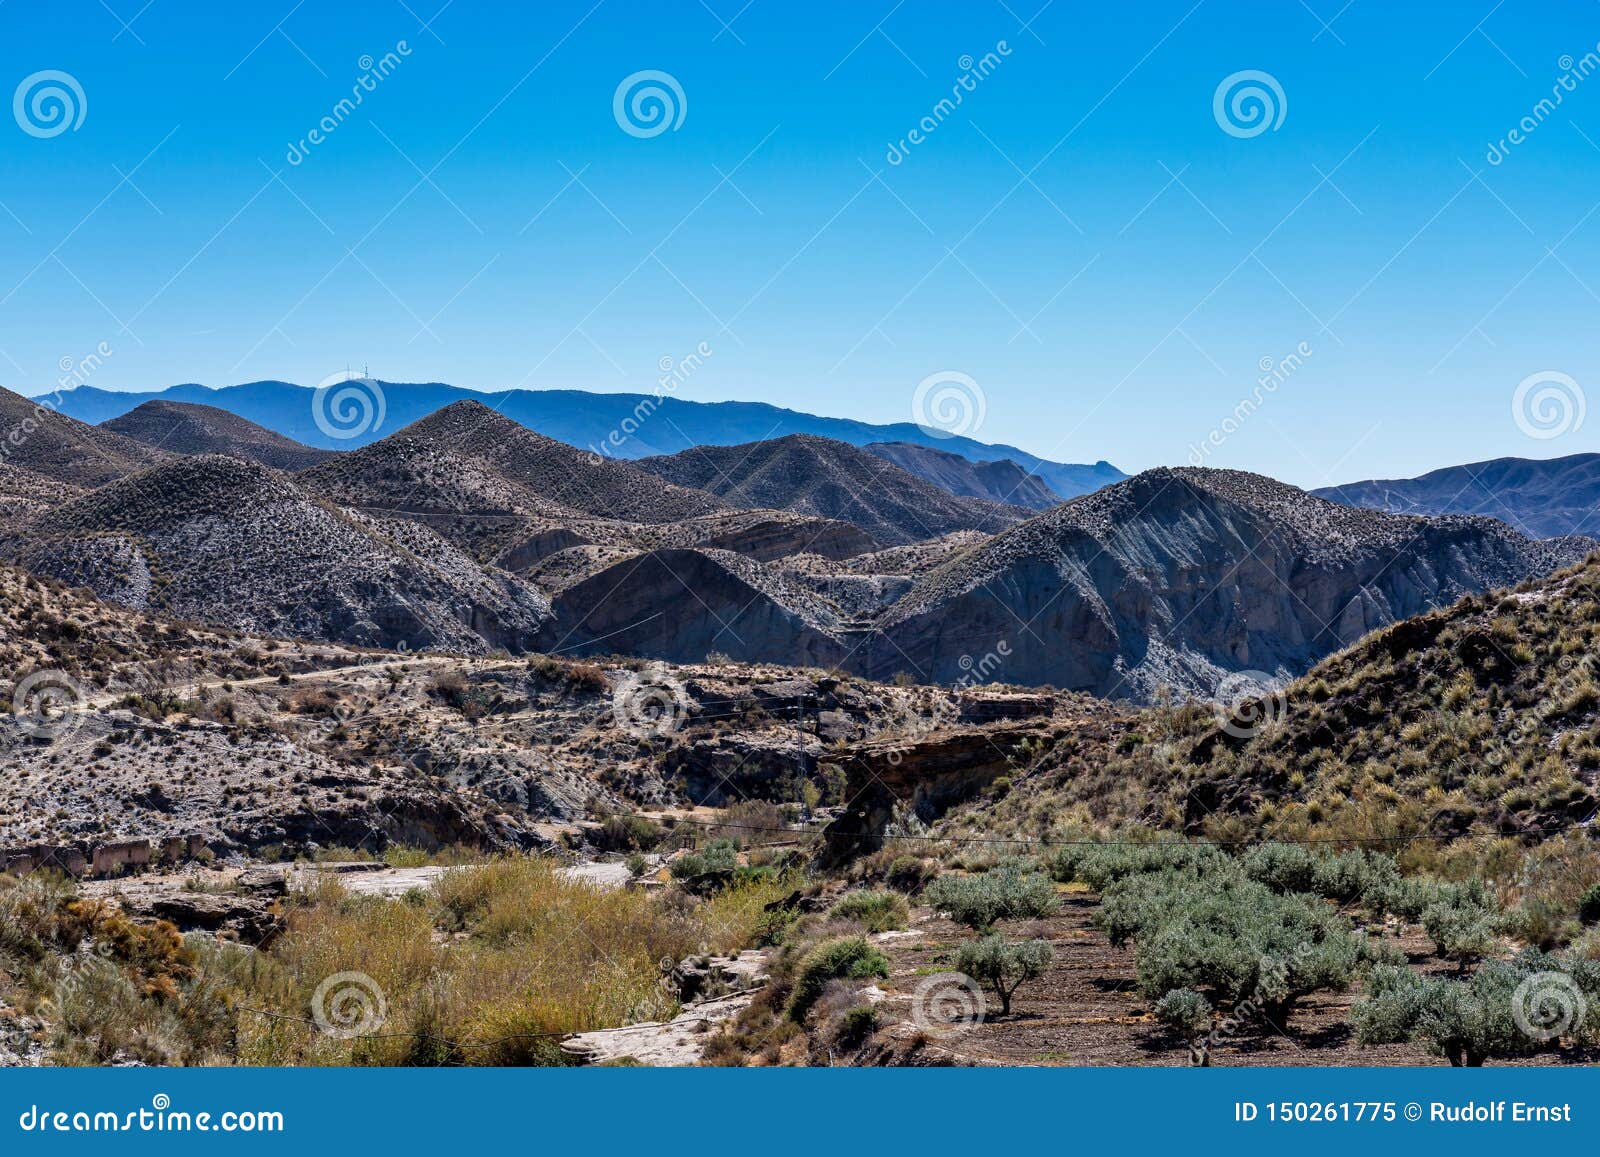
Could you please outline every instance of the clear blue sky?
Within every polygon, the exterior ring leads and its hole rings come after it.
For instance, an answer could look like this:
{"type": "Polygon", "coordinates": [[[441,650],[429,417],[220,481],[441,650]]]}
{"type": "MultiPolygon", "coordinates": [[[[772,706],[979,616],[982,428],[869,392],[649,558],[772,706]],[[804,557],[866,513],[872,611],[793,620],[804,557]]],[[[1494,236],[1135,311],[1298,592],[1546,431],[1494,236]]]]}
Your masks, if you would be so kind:
{"type": "Polygon", "coordinates": [[[524,6],[436,0],[220,5],[167,0],[63,0],[0,5],[0,51],[7,91],[40,69],[70,73],[85,94],[83,123],[52,138],[0,130],[0,381],[33,394],[52,386],[61,361],[112,348],[92,383],[118,390],[276,378],[312,384],[350,363],[390,380],[441,380],[478,388],[650,389],[658,361],[707,343],[715,353],[678,393],[689,400],[751,399],[866,420],[907,420],[916,383],[942,369],[970,374],[987,395],[982,437],[1067,461],[1107,458],[1128,470],[1179,462],[1251,392],[1260,364],[1308,343],[1312,356],[1207,459],[1313,485],[1510,454],[1544,457],[1596,448],[1600,416],[1556,439],[1530,439],[1511,418],[1512,391],[1529,374],[1554,369],[1591,388],[1600,383],[1594,324],[1600,315],[1600,74],[1579,82],[1497,166],[1485,156],[1600,38],[1596,3],[1164,2],[1113,5],[1015,0],[826,2],[561,0],[524,6]],[[618,82],[646,68],[671,73],[687,98],[681,126],[651,138],[624,133],[612,112],[618,82]],[[1247,68],[1271,73],[1286,96],[1282,124],[1251,138],[1223,132],[1212,110],[1218,82],[1247,68]],[[885,154],[1002,40],[1010,51],[899,165],[885,154]],[[296,165],[286,156],[388,51],[399,63],[296,165]]]}

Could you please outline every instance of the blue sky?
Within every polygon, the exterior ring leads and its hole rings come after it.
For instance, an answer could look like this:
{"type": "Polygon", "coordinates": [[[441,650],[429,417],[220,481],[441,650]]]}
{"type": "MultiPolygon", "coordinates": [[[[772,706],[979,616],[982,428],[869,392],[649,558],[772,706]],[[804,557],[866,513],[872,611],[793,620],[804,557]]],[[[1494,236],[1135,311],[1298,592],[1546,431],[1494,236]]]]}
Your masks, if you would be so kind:
{"type": "Polygon", "coordinates": [[[441,380],[478,388],[651,389],[659,362],[707,345],[714,353],[677,392],[690,400],[748,399],[875,421],[906,421],[918,382],[942,370],[970,375],[986,398],[980,437],[1070,462],[1106,458],[1127,470],[1185,461],[1255,387],[1263,362],[1312,351],[1204,460],[1314,485],[1505,455],[1544,457],[1595,449],[1600,415],[1553,438],[1531,438],[1513,418],[1512,395],[1527,376],[1554,370],[1583,388],[1600,381],[1594,333],[1600,288],[1600,74],[1571,82],[1557,108],[1533,111],[1600,41],[1600,8],[1589,1],[1520,6],[1328,0],[1110,5],[1016,0],[828,2],[563,0],[524,6],[435,0],[215,5],[166,0],[0,5],[0,57],[8,87],[44,69],[74,77],[87,107],[76,129],[39,137],[5,121],[0,148],[0,383],[36,394],[103,342],[112,350],[91,381],[118,390],[276,378],[313,384],[350,363],[391,381],[441,380]],[[641,69],[670,73],[685,95],[679,127],[647,138],[622,131],[612,109],[618,83],[641,69]],[[1213,113],[1218,83],[1243,69],[1270,73],[1285,96],[1279,127],[1250,137],[1226,133],[1213,113]],[[987,52],[998,61],[898,164],[886,156],[987,52]],[[287,156],[387,52],[395,63],[297,164],[287,156]],[[1494,165],[1485,152],[1531,114],[1536,125],[1494,165]]]}

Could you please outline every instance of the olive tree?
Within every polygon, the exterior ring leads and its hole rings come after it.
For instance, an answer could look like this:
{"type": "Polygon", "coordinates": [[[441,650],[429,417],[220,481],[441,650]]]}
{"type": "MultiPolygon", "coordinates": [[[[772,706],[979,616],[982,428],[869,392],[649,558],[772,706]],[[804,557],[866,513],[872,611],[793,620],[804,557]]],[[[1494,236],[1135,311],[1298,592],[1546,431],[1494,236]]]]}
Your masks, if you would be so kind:
{"type": "Polygon", "coordinates": [[[1001,1015],[1009,1015],[1013,995],[1022,984],[1041,975],[1054,959],[1053,949],[1047,940],[1011,941],[998,934],[991,934],[963,944],[957,952],[955,964],[959,971],[991,988],[1001,1002],[1001,1015]]]}

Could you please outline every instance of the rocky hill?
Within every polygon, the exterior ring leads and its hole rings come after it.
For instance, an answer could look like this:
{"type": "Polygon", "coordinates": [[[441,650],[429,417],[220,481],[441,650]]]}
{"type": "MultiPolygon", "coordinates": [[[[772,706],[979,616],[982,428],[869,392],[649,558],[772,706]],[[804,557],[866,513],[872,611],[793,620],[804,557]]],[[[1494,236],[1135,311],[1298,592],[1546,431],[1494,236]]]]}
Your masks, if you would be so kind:
{"type": "Polygon", "coordinates": [[[1535,842],[1585,830],[1600,806],[1600,557],[1511,588],[1469,596],[1450,606],[1397,622],[1332,655],[1276,690],[1243,686],[1224,703],[1155,708],[1129,714],[1099,734],[1083,732],[1041,760],[1005,801],[972,807],[951,823],[966,834],[1015,834],[1030,829],[1032,815],[1091,816],[1109,826],[1140,825],[1247,843],[1269,838],[1331,843],[1348,840],[1398,855],[1406,865],[1436,865],[1456,840],[1476,840],[1479,849],[1535,842]]]}
{"type": "Polygon", "coordinates": [[[162,459],[165,455],[149,446],[111,430],[94,427],[53,410],[49,399],[33,400],[0,387],[0,463],[25,468],[56,481],[74,486],[91,487],[122,477],[162,459]]]}
{"type": "Polygon", "coordinates": [[[959,498],[887,461],[846,443],[810,435],[797,435],[734,446],[703,446],[665,457],[640,459],[637,466],[671,482],[711,492],[734,506],[790,510],[853,523],[886,545],[901,545],[965,529],[995,532],[1023,520],[1029,511],[971,498],[959,498]]]}
{"type": "Polygon", "coordinates": [[[377,645],[473,651],[526,647],[549,613],[545,598],[518,578],[480,565],[427,529],[410,522],[347,511],[317,499],[289,478],[254,462],[222,456],[183,457],[95,490],[39,517],[6,539],[7,553],[34,572],[89,587],[108,601],[257,633],[377,645]]]}
{"type": "Polygon", "coordinates": [[[1040,479],[1009,459],[975,462],[952,452],[905,442],[871,443],[863,449],[955,495],[1041,510],[1049,509],[1065,500],[1040,479]]]}
{"type": "Polygon", "coordinates": [[[1531,538],[1595,533],[1600,527],[1600,454],[1580,454],[1549,460],[1507,458],[1440,469],[1411,479],[1361,481],[1314,491],[1318,495],[1348,505],[1408,514],[1478,514],[1499,518],[1531,538]]]}
{"type": "Polygon", "coordinates": [[[634,654],[674,662],[699,662],[715,652],[743,661],[780,661],[796,665],[833,666],[847,656],[840,634],[844,618],[835,604],[817,594],[808,584],[730,551],[667,549],[624,558],[569,586],[552,599],[553,617],[539,641],[540,649],[559,654],[634,654]]]}
{"type": "Polygon", "coordinates": [[[591,454],[533,432],[473,400],[451,404],[380,441],[326,463],[304,475],[306,485],[344,505],[390,509],[396,512],[518,512],[561,518],[576,515],[647,524],[668,522],[726,509],[708,494],[661,482],[629,464],[591,454]]]}
{"type": "Polygon", "coordinates": [[[335,452],[308,447],[222,409],[198,404],[153,400],[103,424],[103,428],[172,454],[226,454],[259,462],[270,467],[291,472],[306,469],[335,456],[335,452]]]}
{"type": "Polygon", "coordinates": [[[900,669],[938,682],[963,679],[978,665],[989,679],[1055,685],[1112,697],[1149,698],[1163,685],[1187,694],[1210,695],[1231,671],[1294,675],[1365,633],[1472,593],[1541,575],[1588,552],[1590,540],[1532,541],[1490,518],[1408,518],[1345,507],[1260,476],[1230,470],[1157,469],[1049,511],[928,572],[873,624],[884,638],[857,657],[858,669],[883,676],[900,669]]]}

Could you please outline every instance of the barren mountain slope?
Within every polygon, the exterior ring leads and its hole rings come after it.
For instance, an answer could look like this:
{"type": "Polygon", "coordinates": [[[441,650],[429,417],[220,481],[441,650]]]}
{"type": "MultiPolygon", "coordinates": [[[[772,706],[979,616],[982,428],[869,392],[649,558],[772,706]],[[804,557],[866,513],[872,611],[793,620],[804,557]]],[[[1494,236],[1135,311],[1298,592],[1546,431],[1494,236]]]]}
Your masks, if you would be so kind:
{"type": "Polygon", "coordinates": [[[84,423],[54,411],[48,399],[32,400],[0,387],[0,460],[9,465],[24,467],[62,483],[89,488],[124,476],[162,459],[163,453],[124,435],[84,423]]]}
{"type": "Polygon", "coordinates": [[[1513,589],[1469,596],[1448,607],[1395,623],[1328,657],[1278,691],[1241,687],[1228,703],[1150,709],[1128,716],[1124,728],[1054,750],[1029,772],[1007,800],[968,807],[950,821],[952,832],[993,836],[1025,832],[1032,816],[1088,814],[1111,827],[1134,825],[1174,828],[1225,840],[1304,839],[1316,842],[1371,841],[1414,865],[1436,861],[1454,839],[1538,841],[1586,831],[1600,803],[1600,556],[1513,589]]]}
{"type": "Polygon", "coordinates": [[[1046,510],[1065,501],[1048,484],[1010,459],[976,462],[951,452],[904,442],[870,443],[864,449],[957,496],[970,497],[1037,510],[1046,510]]]}
{"type": "Polygon", "coordinates": [[[673,482],[708,491],[736,506],[792,510],[853,523],[886,545],[901,545],[965,529],[996,531],[1023,520],[1029,511],[971,498],[959,498],[866,451],[841,442],[809,435],[797,435],[735,446],[703,446],[665,457],[639,459],[638,466],[673,482]]]}
{"type": "Polygon", "coordinates": [[[152,400],[117,418],[105,422],[101,428],[125,435],[151,447],[175,454],[221,453],[252,460],[277,469],[291,471],[306,469],[335,456],[335,452],[308,447],[222,409],[199,404],[152,400]]]}
{"type": "Polygon", "coordinates": [[[708,494],[662,483],[629,464],[594,455],[530,431],[479,402],[461,401],[450,405],[369,446],[321,466],[305,475],[306,484],[346,505],[378,506],[432,511],[503,510],[552,515],[571,514],[641,523],[663,523],[726,509],[708,494]]]}
{"type": "Polygon", "coordinates": [[[1049,511],[928,573],[876,622],[886,638],[858,658],[863,672],[881,677],[901,668],[941,682],[965,677],[981,655],[998,654],[990,679],[1055,685],[1118,697],[1146,698],[1164,684],[1185,693],[1210,694],[1227,673],[1251,670],[1277,675],[1301,673],[1320,657],[1376,628],[1481,590],[1542,574],[1585,553],[1589,540],[1532,542],[1495,520],[1476,518],[1409,518],[1343,507],[1268,479],[1238,471],[1157,469],[1049,511]]]}
{"type": "Polygon", "coordinates": [[[799,665],[832,665],[847,653],[838,633],[843,623],[838,609],[795,578],[727,550],[662,549],[620,560],[561,590],[552,601],[554,617],[539,640],[540,649],[563,654],[629,653],[676,662],[698,662],[714,651],[746,661],[779,661],[799,665]]]}
{"type": "Polygon", "coordinates": [[[369,517],[318,502],[288,478],[254,462],[209,455],[178,459],[90,493],[40,517],[7,540],[9,553],[35,572],[89,587],[111,601],[258,633],[328,639],[354,643],[473,651],[527,645],[549,612],[545,598],[511,575],[481,566],[426,529],[409,522],[369,517]]]}

